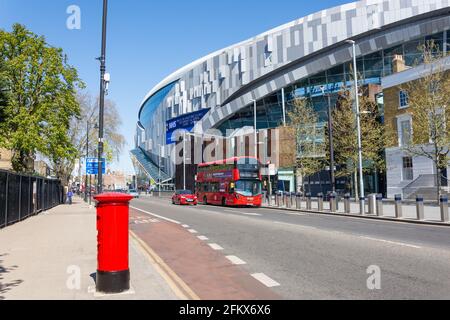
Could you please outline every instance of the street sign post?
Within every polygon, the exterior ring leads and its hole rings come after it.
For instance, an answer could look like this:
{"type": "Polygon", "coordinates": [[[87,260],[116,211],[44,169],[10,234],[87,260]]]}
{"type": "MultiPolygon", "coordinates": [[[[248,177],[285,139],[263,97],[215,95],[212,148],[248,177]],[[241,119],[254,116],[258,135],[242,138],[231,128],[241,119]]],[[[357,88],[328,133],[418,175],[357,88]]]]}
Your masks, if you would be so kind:
{"type": "MultiPolygon", "coordinates": [[[[97,158],[87,158],[86,161],[86,174],[89,175],[98,175],[99,163],[97,158]]],[[[102,174],[106,174],[106,159],[104,158],[102,158],[102,174]]]]}

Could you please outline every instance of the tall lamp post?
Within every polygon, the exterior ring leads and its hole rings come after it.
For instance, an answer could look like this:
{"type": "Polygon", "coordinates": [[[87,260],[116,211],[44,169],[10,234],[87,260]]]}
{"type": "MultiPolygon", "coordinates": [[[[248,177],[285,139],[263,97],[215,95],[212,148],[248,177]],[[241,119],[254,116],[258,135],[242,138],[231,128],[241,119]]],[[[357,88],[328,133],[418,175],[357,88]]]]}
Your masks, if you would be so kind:
{"type": "Polygon", "coordinates": [[[355,97],[356,111],[357,125],[358,147],[359,169],[359,176],[360,194],[359,198],[360,206],[360,213],[363,214],[365,213],[365,200],[364,181],[363,172],[362,153],[362,149],[361,126],[361,116],[359,102],[358,77],[357,71],[356,50],[356,44],[354,40],[347,40],[346,42],[352,45],[353,51],[353,63],[354,75],[355,97]]]}
{"type": "Polygon", "coordinates": [[[101,77],[100,86],[99,113],[99,130],[98,153],[98,186],[97,188],[100,195],[103,191],[103,174],[102,172],[104,164],[102,162],[103,158],[104,146],[104,112],[105,92],[107,88],[109,81],[109,76],[106,72],[106,42],[107,22],[108,4],[108,0],[103,0],[103,7],[102,30],[102,38],[100,63],[100,73],[101,77]]]}
{"type": "Polygon", "coordinates": [[[254,134],[255,152],[255,158],[258,159],[258,147],[257,130],[257,104],[256,100],[252,100],[254,108],[254,134]]]}
{"type": "Polygon", "coordinates": [[[87,162],[89,155],[89,138],[90,124],[88,119],[87,124],[86,143],[86,156],[85,163],[86,161],[85,184],[85,191],[84,200],[87,204],[88,188],[88,177],[87,166],[87,162]]]}
{"type": "Polygon", "coordinates": [[[184,135],[183,136],[183,190],[186,190],[186,131],[183,131],[184,135]]]}
{"type": "Polygon", "coordinates": [[[159,149],[158,166],[158,181],[159,179],[158,188],[159,197],[161,197],[161,185],[162,181],[161,176],[161,169],[163,166],[161,164],[162,151],[162,147],[159,143],[159,149]]]}

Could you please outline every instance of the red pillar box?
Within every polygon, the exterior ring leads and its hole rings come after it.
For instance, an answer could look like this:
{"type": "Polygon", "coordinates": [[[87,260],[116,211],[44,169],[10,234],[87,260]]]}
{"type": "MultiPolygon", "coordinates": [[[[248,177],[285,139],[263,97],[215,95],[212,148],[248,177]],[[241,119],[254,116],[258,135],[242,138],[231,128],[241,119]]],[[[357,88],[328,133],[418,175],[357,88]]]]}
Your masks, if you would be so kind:
{"type": "Polygon", "coordinates": [[[98,266],[96,280],[96,284],[97,292],[106,293],[120,293],[130,289],[129,252],[129,203],[133,197],[127,194],[113,193],[104,193],[93,198],[97,201],[97,220],[98,242],[98,266]]]}

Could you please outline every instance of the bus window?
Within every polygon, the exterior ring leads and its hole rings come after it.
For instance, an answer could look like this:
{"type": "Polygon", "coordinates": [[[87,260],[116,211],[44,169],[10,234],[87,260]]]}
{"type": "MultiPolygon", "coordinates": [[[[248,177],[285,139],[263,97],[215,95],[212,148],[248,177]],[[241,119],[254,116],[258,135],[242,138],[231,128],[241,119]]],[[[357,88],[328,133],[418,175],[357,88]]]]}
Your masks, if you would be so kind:
{"type": "Polygon", "coordinates": [[[241,180],[236,182],[235,192],[244,196],[256,196],[262,194],[262,186],[261,181],[253,180],[241,180]]]}

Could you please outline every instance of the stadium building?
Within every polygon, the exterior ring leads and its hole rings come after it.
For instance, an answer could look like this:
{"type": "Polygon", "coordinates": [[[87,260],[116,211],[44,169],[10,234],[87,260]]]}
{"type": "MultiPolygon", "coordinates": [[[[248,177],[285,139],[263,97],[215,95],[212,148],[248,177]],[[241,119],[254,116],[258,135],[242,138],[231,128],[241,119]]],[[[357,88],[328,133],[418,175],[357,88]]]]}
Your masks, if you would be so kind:
{"type": "MultiPolygon", "coordinates": [[[[277,128],[285,125],[294,100],[299,97],[307,97],[320,116],[319,125],[325,125],[327,118],[327,110],[330,103],[334,106],[343,86],[352,86],[352,46],[347,40],[355,40],[358,72],[361,76],[361,86],[380,87],[373,93],[379,104],[383,105],[382,79],[392,74],[396,57],[403,56],[406,66],[413,66],[420,58],[419,45],[432,38],[445,53],[450,42],[450,0],[364,0],[335,7],[312,14],[206,56],[176,71],[163,80],[148,93],[140,106],[135,143],[136,148],[130,152],[141,181],[159,181],[165,184],[176,183],[177,169],[170,156],[176,144],[172,135],[176,130],[183,129],[199,135],[211,129],[218,129],[224,134],[254,126],[254,101],[256,101],[256,125],[258,130],[277,128]]],[[[366,178],[366,192],[383,192],[382,179],[369,174],[366,178]]],[[[278,174],[287,182],[291,190],[296,188],[294,168],[279,167],[278,174]]],[[[330,183],[324,175],[319,175],[313,184],[325,192],[330,183]]]]}

